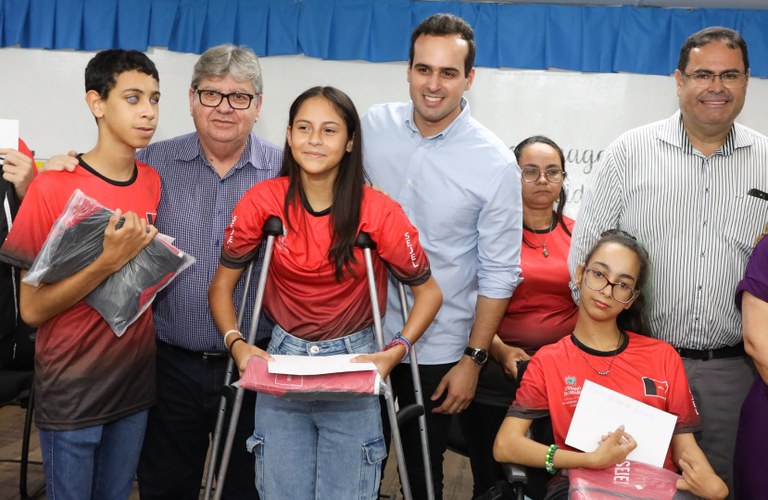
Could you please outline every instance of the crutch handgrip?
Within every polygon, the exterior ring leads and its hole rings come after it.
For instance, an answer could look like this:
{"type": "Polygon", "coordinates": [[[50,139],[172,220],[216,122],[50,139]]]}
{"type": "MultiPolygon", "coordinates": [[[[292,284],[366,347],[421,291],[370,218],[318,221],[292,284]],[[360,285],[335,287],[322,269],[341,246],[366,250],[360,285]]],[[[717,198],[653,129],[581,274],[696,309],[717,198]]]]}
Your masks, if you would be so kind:
{"type": "Polygon", "coordinates": [[[230,384],[222,387],[221,392],[221,396],[225,398],[228,402],[232,402],[234,400],[236,393],[236,387],[235,387],[230,384]]]}
{"type": "Polygon", "coordinates": [[[361,231],[358,236],[355,242],[355,246],[362,248],[374,249],[376,248],[376,244],[366,232],[361,231]]]}
{"type": "Polygon", "coordinates": [[[401,407],[397,412],[397,417],[398,425],[402,427],[405,424],[423,415],[424,415],[425,410],[422,404],[411,404],[406,406],[401,407]]]}

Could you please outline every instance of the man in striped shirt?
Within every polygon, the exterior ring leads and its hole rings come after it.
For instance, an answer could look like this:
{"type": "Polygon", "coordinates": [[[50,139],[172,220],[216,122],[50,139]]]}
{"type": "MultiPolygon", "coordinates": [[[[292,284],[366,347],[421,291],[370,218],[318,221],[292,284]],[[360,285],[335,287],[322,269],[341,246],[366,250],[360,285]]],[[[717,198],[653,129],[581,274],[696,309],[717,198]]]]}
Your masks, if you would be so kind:
{"type": "Polygon", "coordinates": [[[714,26],[691,35],[682,46],[675,76],[680,109],[670,118],[629,131],[609,145],[586,190],[574,230],[569,262],[572,273],[604,229],[619,228],[636,236],[648,248],[653,269],[649,285],[647,314],[653,335],[672,344],[681,353],[703,426],[699,442],[712,465],[733,492],[732,462],[739,411],[753,379],[753,365],[744,352],[741,330],[741,317],[734,303],[734,293],[756,239],[768,217],[768,202],[753,193],[768,191],[768,138],[735,122],[744,105],[749,77],[749,65],[746,42],[733,30],[714,26]]]}

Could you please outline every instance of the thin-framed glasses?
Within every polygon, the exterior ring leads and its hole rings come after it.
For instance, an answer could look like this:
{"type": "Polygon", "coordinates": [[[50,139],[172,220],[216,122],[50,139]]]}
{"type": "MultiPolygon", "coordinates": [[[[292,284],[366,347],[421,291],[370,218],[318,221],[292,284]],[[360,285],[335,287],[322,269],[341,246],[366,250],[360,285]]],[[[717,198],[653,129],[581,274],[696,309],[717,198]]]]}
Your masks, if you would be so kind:
{"type": "Polygon", "coordinates": [[[621,282],[610,282],[604,272],[588,267],[585,271],[585,282],[586,286],[595,291],[602,291],[606,286],[611,285],[611,297],[618,302],[623,304],[627,304],[639,294],[639,292],[625,283],[621,282]]]}
{"type": "Polygon", "coordinates": [[[711,85],[718,77],[725,88],[741,88],[746,86],[748,75],[746,74],[734,71],[727,71],[719,74],[708,71],[696,71],[692,73],[683,73],[683,76],[687,78],[693,85],[702,87],[711,85]]]}
{"type": "Polygon", "coordinates": [[[537,182],[542,175],[543,175],[548,182],[553,183],[561,183],[565,177],[565,173],[559,168],[554,167],[541,170],[539,168],[531,166],[528,166],[521,168],[521,174],[524,181],[530,183],[537,182]]]}
{"type": "Polygon", "coordinates": [[[233,109],[241,110],[249,108],[253,99],[256,95],[242,92],[222,93],[214,90],[206,89],[197,89],[196,92],[198,94],[200,103],[204,106],[213,108],[218,107],[225,98],[233,109]]]}

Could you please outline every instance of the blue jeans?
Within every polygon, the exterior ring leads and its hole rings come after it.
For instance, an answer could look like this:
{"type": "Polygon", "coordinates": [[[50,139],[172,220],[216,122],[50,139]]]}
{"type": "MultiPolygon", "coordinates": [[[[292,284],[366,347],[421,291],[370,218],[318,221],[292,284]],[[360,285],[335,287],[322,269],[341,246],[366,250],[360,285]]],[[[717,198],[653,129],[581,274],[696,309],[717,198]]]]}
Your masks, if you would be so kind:
{"type": "Polygon", "coordinates": [[[70,431],[58,431],[40,430],[39,435],[46,479],[47,497],[52,500],[83,500],[87,499],[108,500],[123,500],[128,498],[131,492],[147,421],[147,411],[143,411],[109,423],[70,431]]]}
{"type": "MultiPolygon", "coordinates": [[[[256,402],[254,435],[248,440],[248,448],[256,454],[256,486],[262,499],[270,500],[282,498],[313,499],[374,499],[378,497],[382,461],[386,455],[378,398],[373,396],[364,396],[342,401],[306,401],[260,394],[256,402]]],[[[319,356],[352,353],[372,353],[376,348],[371,328],[342,338],[319,342],[307,342],[290,335],[276,326],[268,350],[269,354],[314,355],[319,356]]]]}

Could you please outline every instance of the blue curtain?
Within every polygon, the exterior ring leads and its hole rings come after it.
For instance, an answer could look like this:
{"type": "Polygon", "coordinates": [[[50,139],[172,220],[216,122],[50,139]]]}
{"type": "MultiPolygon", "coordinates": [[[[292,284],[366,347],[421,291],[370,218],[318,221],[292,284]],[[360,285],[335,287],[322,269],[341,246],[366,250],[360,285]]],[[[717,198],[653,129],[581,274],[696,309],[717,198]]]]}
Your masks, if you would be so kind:
{"type": "Polygon", "coordinates": [[[709,25],[723,25],[740,31],[748,42],[753,76],[768,77],[768,10],[635,8],[630,6],[608,7],[389,0],[0,0],[0,47],[93,50],[116,47],[144,50],[151,46],[167,47],[173,51],[199,53],[216,44],[229,43],[249,46],[262,56],[304,54],[310,57],[335,60],[399,61],[407,59],[411,29],[423,19],[436,12],[451,12],[464,18],[474,27],[478,44],[477,66],[534,69],[554,68],[591,72],[625,72],[667,75],[675,69],[680,45],[689,34],[709,25]]]}

